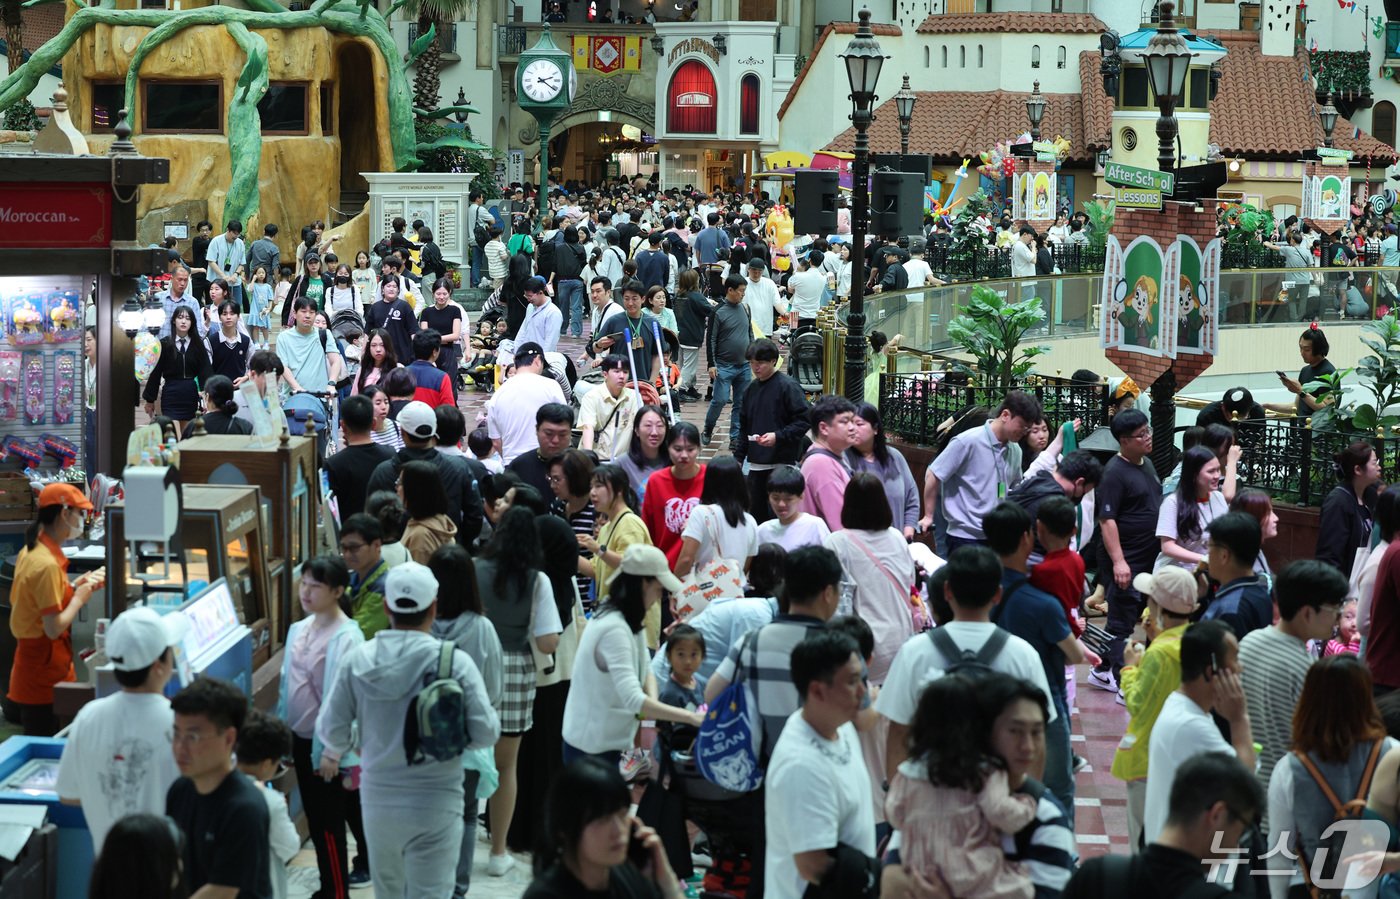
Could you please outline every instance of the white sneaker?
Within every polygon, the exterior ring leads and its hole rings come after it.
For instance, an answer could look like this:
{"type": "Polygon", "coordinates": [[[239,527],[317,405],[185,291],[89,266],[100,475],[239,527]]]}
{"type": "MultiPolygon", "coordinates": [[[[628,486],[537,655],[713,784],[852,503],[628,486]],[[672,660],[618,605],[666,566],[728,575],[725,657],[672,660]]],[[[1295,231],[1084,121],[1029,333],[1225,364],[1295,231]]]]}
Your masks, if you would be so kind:
{"type": "Polygon", "coordinates": [[[487,870],[488,875],[492,877],[502,877],[510,871],[515,863],[513,858],[508,852],[499,856],[494,854],[489,855],[487,870]]]}
{"type": "Polygon", "coordinates": [[[1117,692],[1116,699],[1116,703],[1121,706],[1126,706],[1125,698],[1123,693],[1120,688],[1117,692]]]}
{"type": "Polygon", "coordinates": [[[1105,670],[1101,672],[1092,668],[1087,677],[1087,681],[1089,685],[1099,689],[1111,692],[1117,692],[1119,688],[1111,670],[1105,670]]]}

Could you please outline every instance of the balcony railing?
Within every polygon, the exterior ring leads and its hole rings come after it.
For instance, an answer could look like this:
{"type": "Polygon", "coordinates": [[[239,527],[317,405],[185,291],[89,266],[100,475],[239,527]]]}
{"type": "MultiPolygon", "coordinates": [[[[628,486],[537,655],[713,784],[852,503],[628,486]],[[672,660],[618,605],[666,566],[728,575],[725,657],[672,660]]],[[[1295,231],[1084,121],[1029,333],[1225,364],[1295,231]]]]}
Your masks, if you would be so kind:
{"type": "MultiPolygon", "coordinates": [[[[440,30],[436,35],[436,41],[442,53],[456,53],[456,25],[450,25],[440,30]]],[[[420,37],[417,21],[408,23],[407,29],[408,41],[410,45],[420,37]]]]}
{"type": "Polygon", "coordinates": [[[498,44],[498,55],[502,57],[517,57],[523,52],[526,46],[527,34],[526,28],[521,25],[500,25],[497,32],[498,44]]]}

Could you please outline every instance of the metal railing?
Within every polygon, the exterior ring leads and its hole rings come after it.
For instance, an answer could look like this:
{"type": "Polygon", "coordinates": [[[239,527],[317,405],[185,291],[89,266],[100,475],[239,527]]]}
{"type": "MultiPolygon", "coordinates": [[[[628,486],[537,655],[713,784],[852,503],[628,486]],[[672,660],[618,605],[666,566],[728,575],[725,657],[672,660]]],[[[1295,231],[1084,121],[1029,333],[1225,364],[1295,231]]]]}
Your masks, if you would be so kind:
{"type": "MultiPolygon", "coordinates": [[[[920,372],[909,374],[886,373],[881,376],[878,402],[885,432],[910,443],[932,446],[937,442],[939,426],[945,421],[978,406],[994,409],[1001,401],[1006,391],[993,388],[968,385],[965,379],[952,374],[920,372]]],[[[1109,390],[1106,384],[1077,384],[1061,377],[1033,376],[1020,388],[1036,397],[1050,422],[1080,421],[1078,432],[1081,436],[1091,433],[1108,419],[1109,390]]]]}
{"type": "Polygon", "coordinates": [[[527,31],[525,27],[520,25],[499,25],[497,31],[498,55],[503,57],[510,56],[519,56],[525,49],[527,37],[527,31]]]}

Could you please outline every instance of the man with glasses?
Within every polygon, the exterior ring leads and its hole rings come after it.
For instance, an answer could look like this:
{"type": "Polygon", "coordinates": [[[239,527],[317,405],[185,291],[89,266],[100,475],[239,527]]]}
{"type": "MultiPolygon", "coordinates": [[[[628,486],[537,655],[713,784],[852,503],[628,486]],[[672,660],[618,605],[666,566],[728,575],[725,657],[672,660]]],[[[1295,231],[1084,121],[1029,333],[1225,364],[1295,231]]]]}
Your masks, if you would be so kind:
{"type": "Polygon", "coordinates": [[[527,281],[523,289],[523,294],[529,306],[515,338],[517,347],[532,342],[538,343],[545,352],[554,352],[557,348],[563,321],[561,310],[551,300],[545,279],[535,275],[527,281]]]}
{"type": "Polygon", "coordinates": [[[1144,840],[1148,845],[1158,841],[1168,823],[1174,779],[1189,760],[1203,753],[1224,752],[1237,756],[1247,769],[1254,769],[1255,755],[1249,711],[1242,685],[1238,643],[1228,626],[1215,620],[1190,625],[1181,638],[1182,685],[1167,698],[1154,726],[1149,744],[1148,771],[1144,812],[1144,840]],[[1228,723],[1231,739],[1227,743],[1211,715],[1212,711],[1228,723]]]}
{"type": "Polygon", "coordinates": [[[163,616],[144,606],[124,610],[109,626],[105,647],[121,692],[86,704],[76,716],[63,749],[55,788],[65,805],[81,805],[91,834],[94,856],[100,853],[107,833],[118,819],[134,813],[162,813],[168,788],[180,775],[164,738],[173,728],[174,716],[163,690],[175,671],[171,648],[180,642],[188,628],[187,619],[178,611],[163,616]]]}
{"type": "MultiPolygon", "coordinates": [[[[1251,631],[1240,641],[1239,656],[1244,668],[1243,685],[1249,716],[1255,727],[1255,738],[1261,747],[1257,776],[1262,789],[1266,790],[1275,764],[1288,751],[1291,744],[1293,715],[1313,658],[1307,647],[1308,641],[1330,639],[1349,589],[1348,580],[1329,564],[1315,560],[1298,560],[1288,565],[1277,577],[1276,593],[1280,619],[1277,624],[1251,631]]],[[[1267,815],[1263,827],[1268,832],[1267,815]]]]}
{"type": "Polygon", "coordinates": [[[346,518],[341,528],[339,547],[342,559],[350,570],[350,585],[346,592],[351,608],[351,615],[359,625],[367,640],[388,627],[389,623],[383,600],[385,582],[390,566],[381,556],[383,531],[379,521],[372,516],[361,512],[346,518]]]}
{"type": "Polygon", "coordinates": [[[171,703],[175,718],[171,739],[175,761],[182,775],[168,790],[165,812],[179,825],[185,836],[183,872],[192,896],[249,899],[272,899],[269,859],[269,816],[267,803],[250,780],[237,772],[233,752],[248,709],[248,698],[231,683],[203,675],[179,692],[171,703]]]}
{"type": "Polygon", "coordinates": [[[549,469],[551,461],[570,446],[574,416],[572,407],[562,403],[546,403],[537,410],[535,416],[536,447],[517,456],[507,465],[507,470],[519,476],[524,483],[533,486],[544,497],[552,497],[549,480],[549,469]]]}
{"type": "Polygon", "coordinates": [[[1104,549],[1112,566],[1112,577],[1106,588],[1108,609],[1105,629],[1113,638],[1101,665],[1089,672],[1089,685],[1118,694],[1118,702],[1124,702],[1117,680],[1122,666],[1123,641],[1133,632],[1146,602],[1133,586],[1134,576],[1150,572],[1160,549],[1157,531],[1158,514],[1162,499],[1161,481],[1149,457],[1152,447],[1152,430],[1144,413],[1136,408],[1117,413],[1110,423],[1111,434],[1119,442],[1119,451],[1106,465],[1096,492],[1096,518],[1101,531],[1104,549]]]}
{"type": "Polygon", "coordinates": [[[1238,641],[1251,632],[1268,626],[1273,621],[1273,601],[1268,580],[1254,571],[1253,564],[1258,557],[1262,538],[1259,522],[1253,515],[1243,512],[1231,512],[1217,518],[1206,527],[1209,537],[1207,557],[1208,575],[1217,586],[1215,596],[1202,616],[1203,620],[1220,619],[1232,628],[1238,641]]]}

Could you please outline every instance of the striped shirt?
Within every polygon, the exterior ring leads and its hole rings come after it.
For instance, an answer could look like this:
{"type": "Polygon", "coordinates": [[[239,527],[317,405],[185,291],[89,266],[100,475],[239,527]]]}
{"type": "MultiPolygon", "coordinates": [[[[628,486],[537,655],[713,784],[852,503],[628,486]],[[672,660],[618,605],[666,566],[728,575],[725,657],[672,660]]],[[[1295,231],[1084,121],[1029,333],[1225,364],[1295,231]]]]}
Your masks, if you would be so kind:
{"type": "MultiPolygon", "coordinates": [[[[584,534],[593,537],[597,514],[594,505],[590,499],[575,515],[569,515],[564,501],[557,498],[552,501],[549,510],[550,514],[565,520],[576,535],[584,534]]],[[[586,611],[592,612],[594,602],[592,595],[593,579],[579,574],[574,576],[577,588],[586,611]]],[[[592,554],[580,545],[578,551],[580,558],[592,558],[592,554]]]]}
{"type": "Polygon", "coordinates": [[[738,664],[744,666],[748,691],[763,722],[765,746],[760,750],[764,761],[771,754],[788,718],[800,707],[800,696],[791,678],[790,667],[792,650],[806,637],[810,629],[824,626],[823,622],[810,616],[778,614],[772,623],[753,631],[744,639],[737,642],[713,675],[731,684],[734,680],[738,664]]]}
{"type": "Polygon", "coordinates": [[[1256,773],[1261,788],[1267,793],[1274,766],[1290,748],[1293,716],[1308,671],[1314,660],[1302,640],[1287,634],[1275,626],[1260,628],[1245,635],[1239,645],[1239,659],[1243,668],[1242,681],[1254,740],[1261,745],[1256,773]]]}

